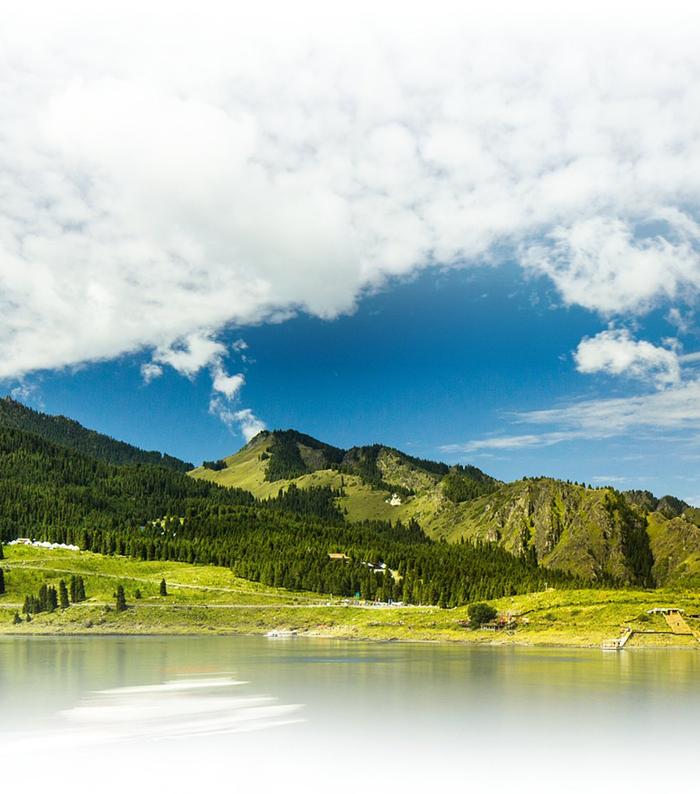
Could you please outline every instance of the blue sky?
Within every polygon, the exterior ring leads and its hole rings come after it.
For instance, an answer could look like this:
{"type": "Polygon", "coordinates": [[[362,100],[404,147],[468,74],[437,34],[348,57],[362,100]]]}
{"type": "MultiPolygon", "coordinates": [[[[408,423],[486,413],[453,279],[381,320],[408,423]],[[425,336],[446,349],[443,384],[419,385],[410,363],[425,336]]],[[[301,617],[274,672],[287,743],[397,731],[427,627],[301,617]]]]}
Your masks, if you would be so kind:
{"type": "Polygon", "coordinates": [[[223,5],[212,0],[149,4],[149,14],[134,0],[18,6],[0,35],[0,388],[128,441],[197,461],[228,454],[262,427],[295,427],[341,446],[379,441],[431,458],[473,462],[505,480],[533,473],[668,491],[700,503],[700,484],[694,474],[700,452],[700,357],[695,318],[700,289],[700,14],[672,0],[662,8],[594,0],[581,6],[507,0],[479,9],[444,0],[430,4],[358,1],[346,10],[318,0],[223,5]]]}
{"type": "MultiPolygon", "coordinates": [[[[338,446],[383,442],[418,456],[455,462],[471,462],[506,480],[529,474],[544,474],[575,480],[670,492],[692,499],[697,482],[692,472],[697,451],[676,432],[635,429],[609,438],[563,440],[557,443],[469,449],[470,442],[550,433],[557,424],[534,425],[519,418],[518,414],[655,391],[628,380],[578,372],[574,355],[581,338],[598,335],[607,326],[596,314],[580,308],[563,306],[547,280],[526,278],[516,266],[427,272],[414,279],[394,283],[360,300],[355,312],[330,321],[303,315],[285,321],[229,330],[218,337],[228,348],[224,366],[243,373],[247,381],[235,398],[237,407],[249,406],[269,428],[296,428],[338,446]],[[245,362],[232,347],[240,338],[246,341],[245,362]]],[[[45,373],[25,381],[28,402],[51,413],[65,413],[94,428],[145,447],[163,450],[195,462],[230,454],[246,441],[234,425],[229,429],[209,407],[213,379],[205,368],[189,379],[170,368],[146,385],[139,368],[150,358],[139,354],[56,373],[45,373]]],[[[660,310],[646,317],[645,336],[659,341],[675,330],[660,310]]]]}

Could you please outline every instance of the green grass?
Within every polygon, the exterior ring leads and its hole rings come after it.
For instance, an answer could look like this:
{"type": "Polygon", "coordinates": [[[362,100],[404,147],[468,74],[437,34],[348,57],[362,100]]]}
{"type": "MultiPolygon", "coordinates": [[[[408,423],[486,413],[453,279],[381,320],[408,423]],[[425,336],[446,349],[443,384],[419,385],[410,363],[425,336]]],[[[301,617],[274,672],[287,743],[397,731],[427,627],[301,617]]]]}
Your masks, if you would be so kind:
{"type": "MultiPolygon", "coordinates": [[[[598,646],[603,641],[620,635],[626,625],[640,631],[668,631],[663,618],[644,618],[647,608],[674,604],[690,614],[700,614],[700,594],[690,591],[554,590],[492,601],[499,612],[517,615],[517,628],[511,632],[472,631],[466,628],[467,608],[444,610],[433,607],[379,607],[346,605],[339,599],[272,588],[238,579],[227,569],[181,563],[143,562],[120,557],[107,557],[87,552],[53,551],[24,547],[5,547],[6,559],[0,563],[5,571],[7,593],[0,597],[0,633],[89,634],[196,634],[265,633],[273,629],[293,630],[306,635],[356,639],[423,641],[451,641],[498,644],[598,646]],[[27,593],[35,593],[43,583],[57,585],[60,578],[68,579],[72,572],[84,576],[88,601],[50,614],[38,614],[32,622],[14,626],[12,619],[27,593]],[[125,587],[129,609],[121,614],[113,610],[114,594],[118,583],[125,587]],[[159,596],[159,582],[165,577],[170,595],[159,596]],[[133,598],[137,587],[143,594],[141,601],[133,598]]],[[[700,649],[700,643],[677,635],[644,633],[635,636],[629,645],[686,645],[700,649]]],[[[687,619],[693,628],[700,629],[700,620],[687,619]]]]}
{"type": "Polygon", "coordinates": [[[346,495],[338,500],[339,507],[347,512],[347,518],[351,521],[374,520],[407,521],[414,516],[433,535],[447,534],[449,528],[459,519],[460,509],[447,500],[429,475],[419,476],[406,467],[401,467],[390,458],[383,465],[383,475],[403,480],[406,484],[419,490],[419,495],[402,499],[402,504],[394,506],[388,503],[391,492],[373,489],[363,482],[359,476],[341,473],[331,469],[319,470],[291,480],[279,480],[271,483],[265,480],[266,462],[260,458],[272,442],[268,441],[243,450],[225,459],[227,467],[218,472],[200,467],[190,472],[192,477],[212,481],[224,486],[241,488],[249,491],[259,498],[273,497],[292,483],[301,488],[316,486],[328,486],[339,490],[343,485],[346,495]]]}

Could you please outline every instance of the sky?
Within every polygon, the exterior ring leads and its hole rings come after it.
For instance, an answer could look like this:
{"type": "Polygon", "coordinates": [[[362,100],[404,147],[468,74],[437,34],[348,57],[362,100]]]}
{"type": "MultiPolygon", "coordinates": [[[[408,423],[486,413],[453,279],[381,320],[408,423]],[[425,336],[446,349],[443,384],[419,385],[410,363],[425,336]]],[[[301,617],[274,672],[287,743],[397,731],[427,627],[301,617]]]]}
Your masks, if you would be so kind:
{"type": "Polygon", "coordinates": [[[677,495],[700,504],[700,349],[696,314],[700,281],[700,14],[689,4],[599,3],[577,5],[493,3],[485,12],[446,2],[365,4],[221,4],[204,1],[161,4],[26,3],[0,31],[0,389],[44,411],[65,414],[118,438],[197,462],[230,454],[263,428],[293,427],[340,446],[382,442],[422,457],[473,463],[503,479],[539,474],[677,495]]]}

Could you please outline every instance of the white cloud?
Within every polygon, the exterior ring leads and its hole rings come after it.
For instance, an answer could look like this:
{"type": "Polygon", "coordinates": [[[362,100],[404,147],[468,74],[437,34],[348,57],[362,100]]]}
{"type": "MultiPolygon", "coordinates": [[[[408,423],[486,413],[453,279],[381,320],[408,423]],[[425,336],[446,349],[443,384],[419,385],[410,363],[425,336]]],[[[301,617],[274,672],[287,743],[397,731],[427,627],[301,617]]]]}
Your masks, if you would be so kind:
{"type": "MultiPolygon", "coordinates": [[[[261,421],[255,418],[250,410],[237,411],[233,408],[245,383],[245,377],[243,373],[228,374],[224,362],[227,349],[225,345],[214,338],[211,332],[198,330],[175,342],[167,348],[160,348],[153,352],[153,361],[141,366],[142,377],[147,384],[163,374],[163,365],[169,365],[182,375],[192,378],[204,368],[208,368],[211,379],[212,394],[209,409],[211,413],[217,416],[233,431],[236,426],[240,425],[244,436],[247,427],[257,423],[264,427],[261,421]]],[[[231,346],[231,351],[238,354],[243,360],[243,352],[249,348],[244,339],[238,339],[231,346]]]]}
{"type": "Polygon", "coordinates": [[[591,438],[602,438],[622,435],[633,430],[700,430],[700,380],[694,379],[685,382],[674,388],[640,396],[594,400],[572,403],[566,407],[526,412],[518,415],[518,420],[525,423],[541,425],[555,425],[568,432],[577,431],[591,438]]]}
{"type": "Polygon", "coordinates": [[[40,393],[38,384],[34,382],[30,382],[23,380],[17,386],[10,390],[10,395],[13,399],[26,404],[33,404],[40,409],[44,409],[44,403],[40,393]]]}
{"type": "Polygon", "coordinates": [[[221,372],[220,361],[226,350],[223,344],[213,339],[210,332],[196,331],[174,342],[170,346],[156,350],[153,357],[158,364],[166,364],[174,368],[179,373],[188,377],[192,377],[204,367],[212,363],[221,372]]]}
{"type": "Polygon", "coordinates": [[[514,415],[511,419],[515,424],[534,426],[543,430],[515,435],[486,437],[459,444],[446,445],[441,448],[443,452],[468,454],[485,450],[521,449],[527,447],[544,447],[572,441],[597,441],[619,437],[629,438],[629,434],[653,436],[655,440],[671,439],[677,442],[700,443],[700,379],[692,378],[672,387],[643,395],[572,402],[562,407],[524,412],[514,415]]]}
{"type": "Polygon", "coordinates": [[[697,47],[697,21],[667,4],[650,20],[636,3],[627,13],[606,11],[607,31],[590,8],[533,10],[533,4],[481,13],[457,4],[354,4],[351,10],[305,3],[224,7],[206,2],[144,5],[123,3],[27,3],[3,19],[0,50],[0,378],[155,349],[153,364],[169,364],[188,376],[217,358],[216,332],[225,326],[275,320],[301,309],[326,319],[351,310],[364,290],[434,263],[463,266],[520,252],[524,266],[553,280],[565,300],[605,313],[641,312],[662,301],[692,300],[700,284],[696,220],[700,203],[700,52],[697,47]]]}
{"type": "Polygon", "coordinates": [[[150,362],[141,365],[140,370],[144,383],[148,384],[155,379],[161,377],[163,373],[163,369],[160,365],[150,362]]]}
{"type": "Polygon", "coordinates": [[[217,362],[212,370],[213,379],[212,384],[213,391],[223,394],[228,400],[232,400],[237,396],[245,382],[245,378],[243,374],[235,374],[231,376],[227,375],[220,362],[217,362]]]}
{"type": "Polygon", "coordinates": [[[234,417],[239,424],[242,433],[247,443],[260,432],[266,429],[265,423],[254,415],[251,409],[243,409],[235,412],[234,417]]]}
{"type": "Polygon", "coordinates": [[[676,385],[680,382],[681,373],[678,355],[675,350],[656,346],[646,341],[634,340],[627,329],[617,329],[613,328],[602,332],[591,338],[587,337],[580,342],[574,356],[578,371],[584,373],[604,373],[612,375],[623,375],[652,383],[659,387],[666,387],[676,385]]]}
{"type": "Polygon", "coordinates": [[[523,434],[475,439],[462,444],[451,444],[440,446],[441,451],[447,454],[466,454],[478,452],[485,450],[496,450],[519,449],[531,447],[541,447],[552,446],[567,441],[583,438],[584,434],[578,431],[567,431],[565,432],[556,432],[523,434]]]}
{"type": "Polygon", "coordinates": [[[677,307],[672,307],[667,314],[666,318],[669,323],[675,326],[680,334],[686,334],[692,330],[693,326],[693,318],[692,313],[685,314],[677,307]]]}
{"type": "Polygon", "coordinates": [[[216,416],[234,433],[239,430],[247,442],[260,432],[266,429],[265,423],[254,415],[253,410],[248,408],[237,410],[232,409],[225,401],[218,397],[213,396],[210,402],[209,409],[210,413],[216,416]]]}
{"type": "Polygon", "coordinates": [[[644,220],[664,221],[663,232],[636,236],[632,221],[600,216],[574,222],[566,227],[558,227],[547,234],[546,239],[523,249],[521,259],[527,268],[546,275],[552,279],[566,303],[579,305],[605,314],[638,313],[646,311],[662,300],[694,299],[700,286],[700,256],[697,245],[698,235],[692,221],[684,213],[659,210],[656,216],[644,220]]]}

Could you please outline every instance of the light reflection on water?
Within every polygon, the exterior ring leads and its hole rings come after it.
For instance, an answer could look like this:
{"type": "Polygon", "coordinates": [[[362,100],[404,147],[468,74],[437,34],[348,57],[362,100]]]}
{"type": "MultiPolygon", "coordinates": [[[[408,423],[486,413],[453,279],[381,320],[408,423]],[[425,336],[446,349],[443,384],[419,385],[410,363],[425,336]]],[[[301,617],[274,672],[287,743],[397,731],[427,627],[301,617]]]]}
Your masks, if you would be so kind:
{"type": "Polygon", "coordinates": [[[236,791],[244,782],[254,791],[316,791],[329,786],[340,792],[384,784],[414,792],[442,784],[458,791],[520,792],[647,791],[678,789],[691,774],[683,759],[693,756],[700,694],[700,654],[694,651],[638,651],[613,654],[585,651],[352,643],[299,639],[283,643],[245,638],[30,638],[0,640],[0,755],[6,783],[15,773],[23,791],[66,791],[99,784],[101,791],[146,790],[147,780],[172,792],[236,791]]]}
{"type": "MultiPolygon", "coordinates": [[[[155,740],[179,736],[187,737],[223,734],[265,729],[296,721],[300,705],[279,705],[273,696],[233,696],[229,689],[246,683],[224,678],[170,681],[160,685],[125,687],[102,691],[88,696],[77,706],[58,714],[75,729],[70,741],[119,741],[143,739],[155,740]]],[[[61,734],[65,742],[65,731],[61,734]]]]}

